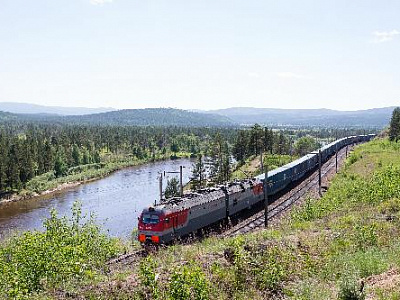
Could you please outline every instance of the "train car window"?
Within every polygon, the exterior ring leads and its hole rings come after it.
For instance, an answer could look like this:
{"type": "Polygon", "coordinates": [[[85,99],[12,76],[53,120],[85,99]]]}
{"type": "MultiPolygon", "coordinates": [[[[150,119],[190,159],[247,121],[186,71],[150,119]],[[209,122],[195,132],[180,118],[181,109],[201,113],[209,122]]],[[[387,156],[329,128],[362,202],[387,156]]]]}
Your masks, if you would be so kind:
{"type": "Polygon", "coordinates": [[[158,215],[150,214],[144,214],[143,217],[143,223],[146,224],[157,224],[159,221],[159,217],[158,215]]]}

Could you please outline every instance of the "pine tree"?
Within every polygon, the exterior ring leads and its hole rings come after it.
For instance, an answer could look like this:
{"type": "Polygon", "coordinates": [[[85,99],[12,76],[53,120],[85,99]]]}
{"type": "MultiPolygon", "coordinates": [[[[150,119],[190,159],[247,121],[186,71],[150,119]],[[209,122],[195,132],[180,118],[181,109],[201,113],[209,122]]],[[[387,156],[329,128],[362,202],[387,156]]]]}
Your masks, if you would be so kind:
{"type": "Polygon", "coordinates": [[[191,180],[191,186],[192,190],[196,190],[200,188],[204,187],[205,176],[205,167],[202,159],[202,155],[200,154],[198,157],[197,161],[194,165],[193,163],[193,168],[191,180]]]}
{"type": "Polygon", "coordinates": [[[289,153],[289,149],[290,147],[288,138],[282,133],[284,132],[279,132],[279,133],[276,137],[276,141],[275,145],[276,149],[276,153],[281,155],[283,154],[287,154],[289,153]]]}
{"type": "Polygon", "coordinates": [[[230,163],[231,163],[229,147],[227,142],[222,139],[221,134],[217,133],[214,138],[212,144],[210,152],[211,165],[210,168],[210,177],[213,183],[219,184],[230,179],[231,169],[230,163]]]}
{"type": "Polygon", "coordinates": [[[248,150],[248,145],[249,141],[247,133],[248,132],[244,130],[240,130],[236,139],[235,143],[233,147],[233,155],[238,162],[240,163],[244,163],[244,161],[247,157],[248,153],[247,148],[248,150]]]}
{"type": "Polygon", "coordinates": [[[16,137],[11,143],[9,154],[8,164],[7,171],[7,176],[8,186],[13,189],[18,190],[21,186],[20,173],[19,156],[18,158],[19,152],[19,150],[17,144],[18,144],[18,140],[16,137]]]}
{"type": "Polygon", "coordinates": [[[54,165],[54,169],[55,175],[56,177],[60,177],[66,175],[68,169],[64,152],[62,148],[60,147],[59,146],[56,157],[54,165]]]}
{"type": "Polygon", "coordinates": [[[76,166],[80,165],[81,161],[81,154],[79,148],[75,143],[72,148],[72,153],[73,165],[76,166]]]}
{"type": "Polygon", "coordinates": [[[179,196],[179,182],[177,178],[174,177],[167,181],[167,185],[164,194],[166,199],[173,197],[179,196]]]}
{"type": "Polygon", "coordinates": [[[272,155],[273,152],[273,148],[274,138],[273,130],[271,128],[270,130],[266,127],[265,126],[264,133],[264,151],[267,152],[269,151],[272,155]]]}
{"type": "Polygon", "coordinates": [[[6,139],[4,133],[5,132],[0,132],[0,193],[6,189],[7,185],[7,172],[6,174],[7,168],[8,156],[6,143],[6,139]]]}
{"type": "Polygon", "coordinates": [[[177,141],[174,140],[171,145],[170,148],[172,152],[173,152],[175,157],[176,157],[177,152],[179,152],[180,148],[179,150],[179,146],[177,142],[177,141]]]}
{"type": "Polygon", "coordinates": [[[221,155],[222,157],[221,174],[222,180],[226,182],[230,180],[231,172],[231,155],[229,150],[229,146],[227,142],[225,141],[223,144],[222,151],[221,155]]]}
{"type": "Polygon", "coordinates": [[[249,147],[249,154],[253,154],[255,155],[259,154],[261,150],[264,143],[263,138],[264,140],[264,135],[262,127],[258,124],[255,124],[252,128],[250,132],[249,147]]]}
{"type": "Polygon", "coordinates": [[[47,172],[53,170],[54,165],[53,156],[53,148],[49,140],[47,139],[46,138],[44,145],[44,171],[47,172]]]}
{"type": "Polygon", "coordinates": [[[398,108],[395,108],[392,114],[391,123],[390,121],[389,137],[391,141],[398,141],[400,138],[400,107],[396,107],[398,108]]]}
{"type": "Polygon", "coordinates": [[[85,148],[81,151],[83,152],[82,159],[82,164],[87,165],[85,164],[90,164],[91,162],[91,157],[89,151],[85,148]]]}

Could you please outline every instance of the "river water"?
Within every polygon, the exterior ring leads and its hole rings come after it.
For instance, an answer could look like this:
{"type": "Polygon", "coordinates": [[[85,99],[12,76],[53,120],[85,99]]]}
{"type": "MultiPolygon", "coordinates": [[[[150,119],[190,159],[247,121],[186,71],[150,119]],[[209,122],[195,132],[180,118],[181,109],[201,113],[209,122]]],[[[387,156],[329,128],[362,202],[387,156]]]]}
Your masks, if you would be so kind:
{"type": "MultiPolygon", "coordinates": [[[[73,203],[77,200],[81,201],[83,214],[88,215],[92,213],[96,216],[96,220],[109,235],[124,238],[129,237],[133,229],[137,227],[138,217],[142,209],[159,199],[159,172],[170,172],[179,171],[179,166],[183,165],[183,182],[188,183],[191,172],[193,162],[188,159],[180,159],[152,163],[120,170],[105,178],[78,186],[53,195],[49,195],[36,199],[11,203],[0,207],[0,238],[15,230],[20,231],[42,229],[42,221],[49,216],[51,208],[55,208],[61,216],[70,216],[73,203]]],[[[179,180],[179,174],[168,174],[163,184],[165,189],[166,179],[176,176],[179,180]]]]}

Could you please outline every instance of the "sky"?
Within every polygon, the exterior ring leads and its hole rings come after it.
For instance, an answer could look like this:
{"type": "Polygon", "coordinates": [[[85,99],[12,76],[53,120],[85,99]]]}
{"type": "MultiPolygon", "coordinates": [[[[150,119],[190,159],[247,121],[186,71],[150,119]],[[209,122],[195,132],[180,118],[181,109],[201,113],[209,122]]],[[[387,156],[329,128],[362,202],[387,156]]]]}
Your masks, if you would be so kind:
{"type": "Polygon", "coordinates": [[[351,110],[400,105],[400,1],[396,0],[317,0],[241,0],[30,0],[0,0],[0,102],[26,102],[44,105],[125,108],[170,107],[186,109],[217,109],[231,107],[311,108],[351,110]]]}

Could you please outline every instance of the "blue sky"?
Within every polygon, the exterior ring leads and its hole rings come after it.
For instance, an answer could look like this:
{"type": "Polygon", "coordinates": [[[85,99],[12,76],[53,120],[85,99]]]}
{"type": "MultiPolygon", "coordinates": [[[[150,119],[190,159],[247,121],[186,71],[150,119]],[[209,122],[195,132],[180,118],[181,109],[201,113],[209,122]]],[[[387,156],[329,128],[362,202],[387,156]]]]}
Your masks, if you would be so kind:
{"type": "Polygon", "coordinates": [[[291,108],[328,108],[344,110],[400,105],[400,1],[342,0],[328,1],[294,0],[290,1],[178,0],[0,0],[0,101],[27,102],[48,105],[129,108],[160,107],[174,107],[188,109],[212,109],[240,106],[291,108]]]}

